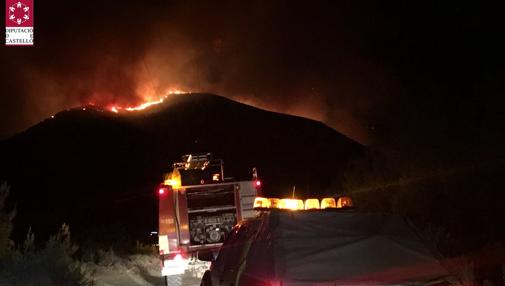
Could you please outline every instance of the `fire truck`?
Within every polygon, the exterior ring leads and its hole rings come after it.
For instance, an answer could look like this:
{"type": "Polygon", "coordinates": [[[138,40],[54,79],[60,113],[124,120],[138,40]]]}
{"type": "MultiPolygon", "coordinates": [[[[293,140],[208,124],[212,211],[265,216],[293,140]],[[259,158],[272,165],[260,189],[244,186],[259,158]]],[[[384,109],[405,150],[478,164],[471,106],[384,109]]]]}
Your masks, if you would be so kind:
{"type": "Polygon", "coordinates": [[[261,184],[254,167],[251,181],[237,181],[231,178],[224,178],[223,160],[213,158],[211,153],[185,155],[181,157],[183,161],[172,164],[172,172],[165,175],[163,183],[158,187],[159,209],[159,228],[158,233],[159,249],[162,267],[162,275],[166,276],[184,274],[195,259],[199,251],[213,251],[217,252],[235,224],[243,219],[254,217],[256,213],[253,207],[255,197],[261,196],[261,184]]]}

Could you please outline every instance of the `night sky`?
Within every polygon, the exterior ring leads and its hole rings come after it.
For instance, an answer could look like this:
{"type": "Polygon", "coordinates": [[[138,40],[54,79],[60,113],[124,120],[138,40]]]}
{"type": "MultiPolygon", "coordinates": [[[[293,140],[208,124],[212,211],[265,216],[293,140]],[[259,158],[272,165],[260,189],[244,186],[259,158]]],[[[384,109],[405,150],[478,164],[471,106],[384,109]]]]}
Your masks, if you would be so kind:
{"type": "Polygon", "coordinates": [[[394,120],[399,120],[423,98],[441,105],[442,113],[461,102],[470,102],[485,91],[503,96],[504,63],[502,54],[504,50],[501,10],[485,4],[439,1],[157,1],[35,1],[35,47],[1,47],[0,139],[10,136],[63,109],[90,103],[132,105],[161,95],[173,88],[193,92],[211,92],[270,110],[303,116],[319,120],[361,143],[372,144],[378,135],[386,134],[394,120]]]}

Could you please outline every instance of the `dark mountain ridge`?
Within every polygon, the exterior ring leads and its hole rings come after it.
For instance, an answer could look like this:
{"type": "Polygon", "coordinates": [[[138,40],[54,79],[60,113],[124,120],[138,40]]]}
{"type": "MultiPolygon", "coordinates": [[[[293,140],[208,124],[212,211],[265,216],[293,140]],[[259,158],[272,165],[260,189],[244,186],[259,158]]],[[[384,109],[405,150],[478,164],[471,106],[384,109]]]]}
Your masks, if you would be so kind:
{"type": "Polygon", "coordinates": [[[212,152],[216,158],[222,158],[225,163],[225,176],[240,179],[250,179],[252,167],[257,167],[267,195],[283,196],[290,193],[294,185],[300,197],[319,196],[339,192],[332,187],[339,179],[349,161],[363,153],[364,147],[319,122],[303,118],[270,112],[235,102],[219,96],[208,94],[190,94],[186,95],[172,95],[163,103],[143,111],[115,113],[91,106],[63,111],[50,118],[7,140],[0,142],[0,179],[7,180],[12,186],[13,199],[18,203],[18,216],[16,220],[16,234],[19,238],[26,232],[28,225],[43,236],[56,230],[59,224],[67,221],[79,235],[92,236],[91,229],[104,240],[106,229],[117,229],[131,237],[141,237],[157,226],[155,188],[174,161],[178,161],[183,154],[202,152],[212,152]]]}

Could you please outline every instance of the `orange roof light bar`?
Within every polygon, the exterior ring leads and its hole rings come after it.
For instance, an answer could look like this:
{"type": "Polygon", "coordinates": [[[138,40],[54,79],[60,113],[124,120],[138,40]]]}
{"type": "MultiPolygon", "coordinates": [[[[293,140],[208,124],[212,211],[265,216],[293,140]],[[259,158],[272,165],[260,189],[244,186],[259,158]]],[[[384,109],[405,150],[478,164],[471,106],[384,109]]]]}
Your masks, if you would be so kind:
{"type": "Polygon", "coordinates": [[[324,198],[320,201],[316,198],[310,198],[305,200],[297,199],[287,199],[255,197],[253,208],[270,208],[275,209],[298,210],[310,210],[317,209],[340,208],[346,208],[353,207],[353,202],[351,198],[346,196],[344,196],[335,201],[335,198],[324,198]]]}
{"type": "Polygon", "coordinates": [[[353,207],[353,203],[351,198],[346,196],[344,196],[339,198],[338,197],[337,204],[337,208],[340,208],[353,207]]]}
{"type": "Polygon", "coordinates": [[[278,208],[279,203],[280,199],[278,198],[268,198],[270,205],[269,207],[272,208],[278,208]]]}
{"type": "Polygon", "coordinates": [[[266,198],[260,197],[256,197],[254,201],[253,209],[254,208],[269,208],[270,206],[270,200],[266,198]]]}
{"type": "Polygon", "coordinates": [[[321,201],[321,205],[320,207],[321,209],[332,208],[336,208],[337,206],[336,202],[334,198],[323,198],[321,201]]]}
{"type": "Polygon", "coordinates": [[[304,208],[304,204],[303,200],[297,199],[283,199],[279,200],[278,208],[280,209],[299,210],[303,210],[304,208]]]}
{"type": "Polygon", "coordinates": [[[305,200],[305,204],[304,209],[307,210],[314,209],[318,209],[320,208],[320,204],[318,199],[313,198],[311,199],[307,199],[305,200]]]}

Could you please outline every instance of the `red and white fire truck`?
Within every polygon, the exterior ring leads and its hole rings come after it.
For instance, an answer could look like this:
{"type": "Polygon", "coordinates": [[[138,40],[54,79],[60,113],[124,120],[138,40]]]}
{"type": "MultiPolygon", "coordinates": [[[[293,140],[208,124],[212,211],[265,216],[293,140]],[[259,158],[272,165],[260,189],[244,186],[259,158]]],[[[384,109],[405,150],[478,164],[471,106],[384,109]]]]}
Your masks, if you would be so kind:
{"type": "Polygon", "coordinates": [[[172,172],[166,175],[158,190],[159,204],[159,250],[162,263],[162,276],[183,274],[188,268],[188,263],[196,259],[198,251],[218,250],[235,224],[243,219],[256,216],[253,207],[255,197],[261,196],[261,183],[254,168],[252,178],[248,181],[238,181],[224,177],[223,161],[213,159],[211,153],[182,155],[182,161],[173,164],[172,172]]]}

